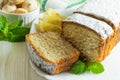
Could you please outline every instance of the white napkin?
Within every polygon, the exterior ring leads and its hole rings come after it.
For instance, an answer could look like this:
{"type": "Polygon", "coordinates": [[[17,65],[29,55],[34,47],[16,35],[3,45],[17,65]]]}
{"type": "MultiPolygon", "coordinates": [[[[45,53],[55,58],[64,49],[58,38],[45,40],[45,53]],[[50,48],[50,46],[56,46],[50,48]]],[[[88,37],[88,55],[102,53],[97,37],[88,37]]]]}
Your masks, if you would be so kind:
{"type": "MultiPolygon", "coordinates": [[[[68,10],[66,9],[71,10],[77,10],[75,9],[85,4],[88,0],[42,0],[41,5],[42,10],[44,11],[49,8],[58,9],[63,9],[68,10]]],[[[40,2],[40,1],[39,0],[39,2],[40,2]]]]}

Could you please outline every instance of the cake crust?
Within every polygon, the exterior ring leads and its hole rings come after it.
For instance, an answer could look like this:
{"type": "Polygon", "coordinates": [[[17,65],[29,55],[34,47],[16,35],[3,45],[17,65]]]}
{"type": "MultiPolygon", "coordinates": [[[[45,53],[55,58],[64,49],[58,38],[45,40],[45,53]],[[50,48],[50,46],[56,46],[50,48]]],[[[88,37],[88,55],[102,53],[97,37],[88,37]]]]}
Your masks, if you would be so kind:
{"type": "MultiPolygon", "coordinates": [[[[112,27],[110,26],[112,25],[107,24],[106,21],[100,20],[96,18],[90,16],[86,14],[82,14],[78,12],[75,12],[73,15],[77,14],[87,16],[85,17],[90,17],[96,19],[105,23],[108,25],[110,25],[108,26],[112,28],[113,31],[111,34],[108,34],[107,38],[103,39],[99,33],[96,33],[98,32],[94,30],[89,28],[90,27],[89,24],[87,28],[85,25],[80,25],[84,23],[80,22],[79,23],[74,19],[75,20],[70,20],[68,17],[67,21],[65,20],[64,22],[63,20],[62,29],[64,29],[65,26],[69,25],[73,26],[76,25],[81,26],[87,29],[88,30],[90,30],[95,33],[100,37],[102,38],[100,38],[100,42],[99,47],[100,45],[98,52],[98,56],[96,60],[93,61],[103,61],[109,54],[114,47],[120,40],[120,27],[116,27],[115,29],[112,27]]],[[[64,31],[65,31],[67,30],[63,30],[62,35],[64,36],[64,31]]],[[[70,41],[71,43],[73,42],[71,41],[70,41]]],[[[91,22],[90,24],[92,24],[91,22]]],[[[74,43],[73,44],[74,46],[74,43]]]]}
{"type": "Polygon", "coordinates": [[[44,33],[40,33],[30,34],[26,35],[26,42],[30,56],[32,61],[36,66],[36,67],[40,68],[44,71],[50,74],[57,74],[61,72],[63,72],[69,70],[71,66],[74,62],[78,60],[80,54],[78,50],[73,47],[74,48],[74,52],[73,55],[70,56],[62,59],[60,59],[57,61],[53,61],[49,59],[45,56],[43,54],[40,50],[38,50],[36,46],[34,44],[30,39],[31,36],[38,35],[46,33],[45,31],[44,33]]]}

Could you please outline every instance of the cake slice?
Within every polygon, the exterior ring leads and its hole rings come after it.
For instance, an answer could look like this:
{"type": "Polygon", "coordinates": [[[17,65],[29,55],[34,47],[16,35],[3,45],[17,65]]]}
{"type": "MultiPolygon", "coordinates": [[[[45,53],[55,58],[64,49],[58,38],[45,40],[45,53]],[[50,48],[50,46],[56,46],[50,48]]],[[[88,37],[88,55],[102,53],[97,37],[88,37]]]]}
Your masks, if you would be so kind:
{"type": "Polygon", "coordinates": [[[75,13],[70,16],[64,21],[63,22],[63,26],[62,24],[63,29],[63,33],[62,34],[66,40],[67,40],[73,44],[75,48],[76,47],[80,52],[81,50],[81,54],[80,59],[84,60],[85,61],[102,61],[110,52],[113,46],[114,42],[113,36],[114,31],[111,26],[104,22],[97,19],[93,18],[92,17],[77,13],[75,13]]]}
{"type": "Polygon", "coordinates": [[[78,60],[80,54],[78,50],[74,48],[71,44],[63,39],[60,35],[60,34],[53,32],[48,31],[48,32],[41,33],[37,33],[31,34],[26,35],[26,41],[29,53],[30,53],[30,56],[33,63],[40,69],[41,69],[46,72],[50,74],[55,74],[69,70],[72,64],[78,60]]]}

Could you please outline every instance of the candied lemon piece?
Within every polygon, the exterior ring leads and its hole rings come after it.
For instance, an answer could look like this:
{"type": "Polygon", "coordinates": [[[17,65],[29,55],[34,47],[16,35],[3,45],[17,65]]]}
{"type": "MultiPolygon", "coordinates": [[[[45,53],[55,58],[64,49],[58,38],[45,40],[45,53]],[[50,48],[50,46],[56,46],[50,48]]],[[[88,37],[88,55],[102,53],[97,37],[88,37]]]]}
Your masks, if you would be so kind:
{"type": "Polygon", "coordinates": [[[40,21],[42,20],[38,20],[38,23],[36,25],[36,30],[39,32],[43,32],[43,28],[40,21]]]}
{"type": "Polygon", "coordinates": [[[52,23],[45,22],[41,20],[40,21],[39,19],[38,24],[36,27],[37,31],[43,32],[46,31],[53,31],[60,32],[61,31],[61,27],[60,26],[51,24],[52,23]]]}
{"type": "Polygon", "coordinates": [[[39,20],[37,25],[36,26],[37,31],[43,32],[46,31],[50,31],[48,30],[52,31],[61,32],[62,21],[67,17],[65,16],[64,16],[58,13],[54,10],[52,9],[48,9],[44,14],[42,18],[39,20]]]}
{"type": "Polygon", "coordinates": [[[54,10],[50,8],[45,12],[45,14],[42,18],[42,20],[56,25],[60,25],[61,26],[62,21],[67,17],[65,16],[64,16],[58,13],[54,10]]]}

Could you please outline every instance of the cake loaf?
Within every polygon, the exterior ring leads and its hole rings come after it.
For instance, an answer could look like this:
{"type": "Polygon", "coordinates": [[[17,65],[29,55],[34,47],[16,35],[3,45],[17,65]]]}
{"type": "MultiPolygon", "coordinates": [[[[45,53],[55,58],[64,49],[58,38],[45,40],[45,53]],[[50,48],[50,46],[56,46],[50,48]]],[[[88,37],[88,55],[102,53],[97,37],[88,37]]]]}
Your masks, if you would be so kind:
{"type": "Polygon", "coordinates": [[[117,5],[120,5],[120,0],[89,0],[85,5],[77,9],[75,12],[80,13],[85,15],[90,16],[94,18],[98,19],[105,22],[113,28],[114,32],[114,38],[115,40],[113,46],[115,45],[119,42],[120,38],[120,7],[117,5]]]}
{"type": "Polygon", "coordinates": [[[81,51],[82,51],[82,57],[81,55],[82,60],[84,59],[88,61],[100,61],[104,60],[106,56],[110,53],[113,48],[120,40],[120,7],[117,5],[120,5],[120,1],[118,0],[89,0],[85,5],[77,9],[72,16],[67,18],[63,23],[63,36],[72,43],[76,47],[81,51]],[[97,35],[97,34],[100,35],[96,38],[94,34],[93,36],[93,33],[97,35]],[[109,34],[106,37],[105,39],[105,35],[106,34],[109,34]],[[94,48],[96,45],[96,49],[94,48]],[[109,28],[109,29],[106,28],[110,27],[109,28]],[[110,34],[107,33],[110,32],[110,34]],[[100,39],[101,36],[101,41],[100,39]],[[112,31],[111,29],[112,27],[112,31]],[[106,33],[104,34],[102,33],[106,33]],[[70,28],[72,29],[69,29],[70,28]],[[96,40],[93,40],[94,39],[96,40]]]}
{"type": "Polygon", "coordinates": [[[107,55],[111,50],[112,48],[113,42],[112,38],[113,40],[114,35],[114,31],[111,27],[111,26],[104,22],[99,20],[82,14],[76,13],[74,13],[74,14],[70,16],[64,21],[63,22],[63,32],[62,34],[66,40],[70,41],[80,52],[81,50],[81,54],[80,58],[85,61],[102,61],[107,55]]]}
{"type": "Polygon", "coordinates": [[[71,44],[63,39],[60,35],[61,34],[58,34],[54,32],[45,32],[43,33],[38,33],[30,34],[26,35],[26,41],[28,49],[31,59],[31,60],[36,66],[37,67],[50,74],[55,74],[65,71],[69,70],[72,64],[78,60],[80,54],[78,50],[74,48],[71,44]]]}

